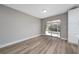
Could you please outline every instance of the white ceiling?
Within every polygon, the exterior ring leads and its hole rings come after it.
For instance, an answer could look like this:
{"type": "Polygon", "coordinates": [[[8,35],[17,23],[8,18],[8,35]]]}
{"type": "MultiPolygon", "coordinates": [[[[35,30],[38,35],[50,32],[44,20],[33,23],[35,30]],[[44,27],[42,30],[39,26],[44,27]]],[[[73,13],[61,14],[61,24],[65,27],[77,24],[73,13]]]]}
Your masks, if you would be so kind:
{"type": "Polygon", "coordinates": [[[75,6],[74,4],[8,4],[5,6],[7,6],[20,11],[28,14],[39,18],[44,18],[56,15],[67,12],[69,9],[75,6]],[[44,9],[47,9],[47,13],[42,13],[43,8],[44,9]]]}

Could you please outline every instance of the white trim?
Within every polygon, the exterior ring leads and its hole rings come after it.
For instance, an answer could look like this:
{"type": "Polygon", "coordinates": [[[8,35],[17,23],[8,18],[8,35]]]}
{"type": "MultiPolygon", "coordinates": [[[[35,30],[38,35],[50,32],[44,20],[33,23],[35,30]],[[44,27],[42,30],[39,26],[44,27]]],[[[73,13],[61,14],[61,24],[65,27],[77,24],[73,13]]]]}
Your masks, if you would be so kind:
{"type": "Polygon", "coordinates": [[[60,39],[67,40],[66,38],[62,38],[60,39]]]}
{"type": "Polygon", "coordinates": [[[34,35],[30,37],[27,37],[27,38],[16,41],[5,44],[0,46],[0,48],[6,47],[14,44],[19,43],[26,40],[36,37],[42,35],[40,34],[36,35],[34,35]]]}
{"type": "Polygon", "coordinates": [[[74,44],[78,45],[78,40],[68,40],[68,42],[74,44]]]}

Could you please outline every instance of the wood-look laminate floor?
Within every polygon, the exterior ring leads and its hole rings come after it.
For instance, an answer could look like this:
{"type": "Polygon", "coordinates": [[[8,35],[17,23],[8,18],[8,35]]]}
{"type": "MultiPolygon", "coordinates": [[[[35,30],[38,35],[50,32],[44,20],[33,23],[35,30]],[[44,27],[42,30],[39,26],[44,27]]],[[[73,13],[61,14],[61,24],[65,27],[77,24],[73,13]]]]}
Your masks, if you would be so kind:
{"type": "Polygon", "coordinates": [[[0,49],[0,54],[76,54],[78,51],[78,47],[77,46],[73,44],[69,44],[67,41],[54,37],[51,38],[50,36],[41,36],[37,37],[27,40],[23,42],[12,45],[4,48],[0,49]]]}

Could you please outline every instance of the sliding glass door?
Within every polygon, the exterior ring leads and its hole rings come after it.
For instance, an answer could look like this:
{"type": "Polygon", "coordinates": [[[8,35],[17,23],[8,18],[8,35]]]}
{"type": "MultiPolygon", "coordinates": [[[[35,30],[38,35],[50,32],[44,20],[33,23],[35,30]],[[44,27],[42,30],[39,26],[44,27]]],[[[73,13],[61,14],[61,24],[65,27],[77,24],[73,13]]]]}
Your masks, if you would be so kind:
{"type": "Polygon", "coordinates": [[[48,35],[59,37],[60,37],[60,36],[61,24],[60,26],[61,21],[59,20],[55,20],[53,21],[48,21],[46,24],[46,29],[45,34],[48,35]]]}

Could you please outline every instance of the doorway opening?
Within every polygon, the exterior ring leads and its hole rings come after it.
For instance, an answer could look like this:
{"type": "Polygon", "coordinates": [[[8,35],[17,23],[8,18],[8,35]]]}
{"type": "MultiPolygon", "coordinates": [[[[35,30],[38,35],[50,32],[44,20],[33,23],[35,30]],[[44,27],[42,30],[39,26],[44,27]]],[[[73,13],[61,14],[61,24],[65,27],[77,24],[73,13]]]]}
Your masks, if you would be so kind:
{"type": "Polygon", "coordinates": [[[61,31],[61,20],[59,19],[57,20],[49,21],[46,23],[46,27],[45,34],[48,35],[56,37],[60,37],[61,31]]]}

